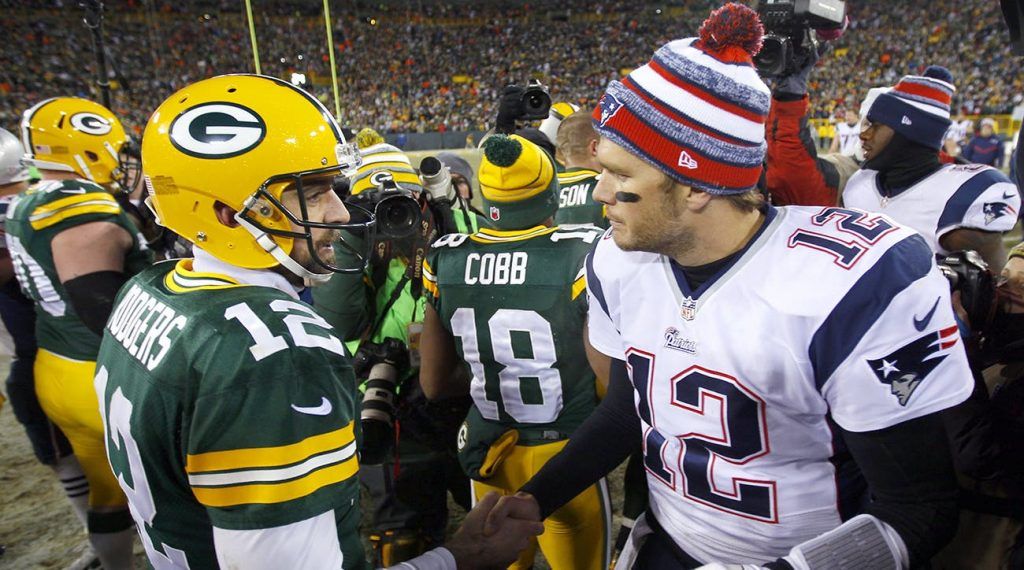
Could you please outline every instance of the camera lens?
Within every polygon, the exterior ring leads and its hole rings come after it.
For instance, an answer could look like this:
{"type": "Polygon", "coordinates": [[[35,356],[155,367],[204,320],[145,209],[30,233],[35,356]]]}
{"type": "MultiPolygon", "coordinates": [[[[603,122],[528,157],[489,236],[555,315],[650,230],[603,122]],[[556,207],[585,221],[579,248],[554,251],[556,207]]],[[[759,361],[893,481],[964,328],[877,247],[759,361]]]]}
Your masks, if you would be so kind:
{"type": "Polygon", "coordinates": [[[787,60],[787,52],[789,45],[789,38],[772,35],[766,35],[763,39],[762,47],[759,53],[754,58],[755,64],[759,74],[764,77],[775,77],[781,75],[786,68],[787,60]]]}
{"type": "Polygon", "coordinates": [[[414,233],[420,220],[420,210],[419,205],[413,198],[403,195],[395,195],[381,199],[376,208],[376,214],[380,233],[387,239],[401,239],[409,236],[414,233]]]}

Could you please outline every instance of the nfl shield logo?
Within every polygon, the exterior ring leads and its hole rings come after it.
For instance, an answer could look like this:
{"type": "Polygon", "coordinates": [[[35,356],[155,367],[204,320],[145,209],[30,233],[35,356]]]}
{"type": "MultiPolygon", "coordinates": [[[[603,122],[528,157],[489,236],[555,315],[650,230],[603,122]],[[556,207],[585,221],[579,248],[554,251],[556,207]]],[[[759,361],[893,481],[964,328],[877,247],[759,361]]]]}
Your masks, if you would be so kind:
{"type": "Polygon", "coordinates": [[[500,219],[500,209],[494,206],[489,207],[489,215],[491,220],[496,221],[500,219]]]}
{"type": "Polygon", "coordinates": [[[692,297],[684,297],[681,303],[680,314],[684,320],[691,321],[695,318],[697,310],[697,303],[692,297]]]}

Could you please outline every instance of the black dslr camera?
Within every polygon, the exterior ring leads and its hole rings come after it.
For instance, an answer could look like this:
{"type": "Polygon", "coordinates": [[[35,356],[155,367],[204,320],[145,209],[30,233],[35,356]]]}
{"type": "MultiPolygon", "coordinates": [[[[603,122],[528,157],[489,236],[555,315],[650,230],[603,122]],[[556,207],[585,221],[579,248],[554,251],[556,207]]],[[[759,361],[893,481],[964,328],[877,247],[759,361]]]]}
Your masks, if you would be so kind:
{"type": "Polygon", "coordinates": [[[407,372],[409,367],[409,351],[399,339],[388,338],[382,343],[363,342],[353,359],[353,368],[357,378],[366,378],[364,395],[362,400],[360,416],[362,432],[361,461],[365,464],[380,464],[385,460],[394,443],[394,420],[398,386],[401,380],[401,375],[407,372]]]}
{"type": "Polygon", "coordinates": [[[841,0],[761,0],[756,9],[765,29],[762,48],[754,60],[759,75],[768,78],[789,75],[797,71],[799,56],[813,48],[810,30],[834,30],[842,28],[845,18],[845,2],[841,0]]]}
{"type": "Polygon", "coordinates": [[[528,121],[543,120],[548,118],[551,105],[551,98],[546,89],[538,79],[531,79],[524,88],[517,107],[515,115],[515,119],[519,121],[528,121]]]}
{"type": "Polygon", "coordinates": [[[422,213],[420,204],[412,192],[399,186],[390,173],[381,171],[371,174],[370,180],[376,188],[349,197],[346,202],[362,207],[374,213],[377,220],[377,235],[384,240],[399,240],[411,236],[417,229],[420,224],[422,213]]]}
{"type": "Polygon", "coordinates": [[[986,263],[976,251],[958,251],[940,258],[937,263],[940,270],[950,283],[951,292],[961,292],[960,302],[966,312],[972,328],[979,332],[990,322],[995,306],[995,283],[986,263]]]}

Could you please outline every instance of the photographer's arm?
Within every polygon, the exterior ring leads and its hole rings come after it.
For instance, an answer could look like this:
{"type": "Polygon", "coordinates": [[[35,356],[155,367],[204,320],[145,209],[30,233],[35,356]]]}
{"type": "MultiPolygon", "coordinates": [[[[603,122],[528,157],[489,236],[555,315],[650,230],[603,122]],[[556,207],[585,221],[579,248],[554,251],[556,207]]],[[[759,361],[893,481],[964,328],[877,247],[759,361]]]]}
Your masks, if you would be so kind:
{"type": "Polygon", "coordinates": [[[429,400],[434,400],[465,395],[469,392],[469,379],[465,378],[464,367],[457,366],[459,360],[452,335],[444,327],[439,316],[433,306],[428,303],[425,307],[423,328],[420,344],[421,363],[420,370],[420,382],[425,395],[429,400]]]}
{"type": "Polygon", "coordinates": [[[767,147],[766,186],[776,204],[783,205],[835,205],[841,192],[844,172],[847,178],[856,167],[852,160],[845,157],[843,173],[835,162],[819,157],[808,127],[809,98],[807,84],[810,74],[818,59],[816,54],[811,50],[793,74],[779,78],[774,89],[766,131],[767,147]]]}
{"type": "MultiPolygon", "coordinates": [[[[314,301],[318,313],[324,317],[335,329],[339,337],[346,341],[357,339],[370,324],[372,317],[372,303],[363,273],[350,274],[335,273],[327,283],[312,289],[314,301]]],[[[344,248],[335,246],[335,251],[340,265],[353,264],[358,262],[339,258],[353,255],[344,248]]],[[[357,236],[347,235],[346,240],[355,247],[363,247],[357,236]]]]}

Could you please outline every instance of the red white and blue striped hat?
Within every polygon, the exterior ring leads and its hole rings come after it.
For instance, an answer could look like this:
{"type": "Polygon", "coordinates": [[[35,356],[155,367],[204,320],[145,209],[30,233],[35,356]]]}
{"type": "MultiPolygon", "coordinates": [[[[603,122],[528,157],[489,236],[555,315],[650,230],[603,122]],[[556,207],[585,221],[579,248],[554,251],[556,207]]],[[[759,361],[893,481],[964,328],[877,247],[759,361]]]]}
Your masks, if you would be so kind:
{"type": "Polygon", "coordinates": [[[923,76],[908,75],[902,78],[892,90],[879,96],[872,105],[867,116],[869,121],[881,123],[893,129],[912,141],[936,150],[941,148],[944,136],[951,124],[950,117],[950,110],[952,98],[955,88],[952,82],[952,75],[944,68],[937,66],[930,66],[923,76]]]}
{"type": "Polygon", "coordinates": [[[741,4],[729,3],[713,12],[700,28],[699,37],[672,41],[658,49],[650,62],[635,70],[621,81],[612,81],[593,113],[594,128],[603,136],[656,167],[677,181],[717,195],[739,194],[754,189],[759,179],[766,150],[765,126],[770,104],[770,90],[757,74],[751,58],[760,50],[763,28],[756,12],[741,4]]]}

